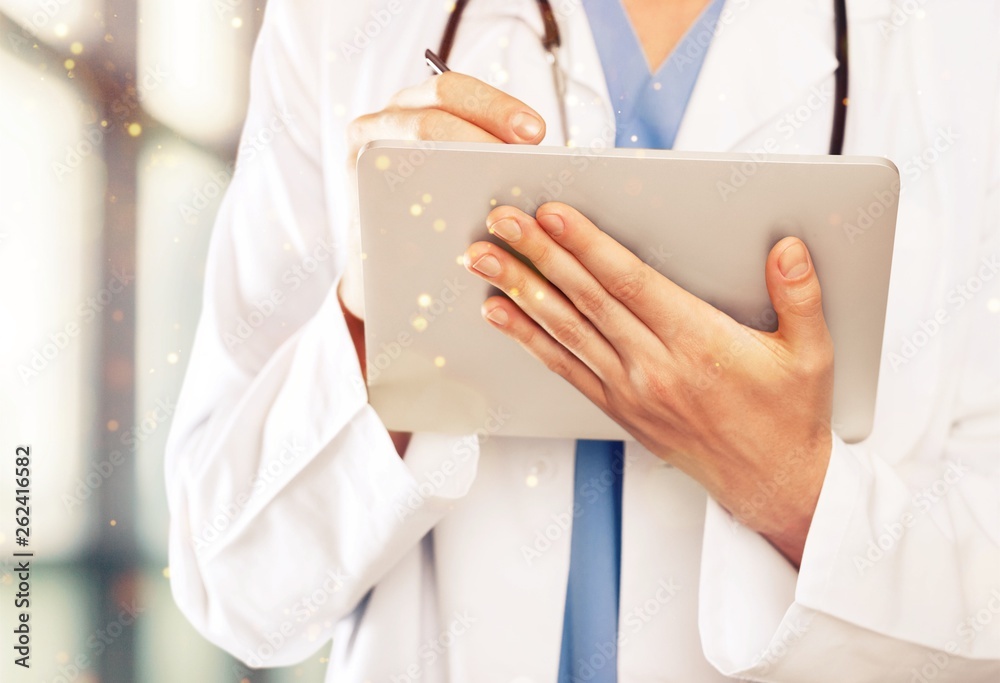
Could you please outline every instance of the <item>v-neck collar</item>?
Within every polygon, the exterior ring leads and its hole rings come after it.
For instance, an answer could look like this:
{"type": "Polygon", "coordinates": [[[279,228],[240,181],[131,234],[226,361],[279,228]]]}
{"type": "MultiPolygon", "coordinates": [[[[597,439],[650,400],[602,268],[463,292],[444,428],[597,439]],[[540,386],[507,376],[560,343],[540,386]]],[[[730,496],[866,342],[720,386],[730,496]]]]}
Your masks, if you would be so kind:
{"type": "Polygon", "coordinates": [[[702,11],[655,72],[651,72],[640,42],[621,0],[583,0],[605,75],[611,103],[615,114],[618,146],[671,147],[723,6],[725,0],[712,0],[702,11]]]}

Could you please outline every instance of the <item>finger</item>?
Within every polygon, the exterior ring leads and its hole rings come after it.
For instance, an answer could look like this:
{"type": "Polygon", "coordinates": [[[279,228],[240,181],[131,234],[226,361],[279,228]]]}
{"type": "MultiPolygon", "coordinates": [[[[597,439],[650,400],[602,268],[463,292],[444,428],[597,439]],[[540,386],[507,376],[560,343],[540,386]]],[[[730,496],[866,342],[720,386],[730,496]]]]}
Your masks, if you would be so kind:
{"type": "Polygon", "coordinates": [[[541,115],[521,101],[471,76],[455,72],[446,72],[431,78],[419,85],[399,91],[391,101],[390,107],[405,109],[433,108],[443,110],[470,122],[506,143],[538,144],[544,136],[545,125],[541,115]]]}
{"type": "Polygon", "coordinates": [[[778,317],[778,334],[795,349],[807,353],[821,352],[828,348],[833,350],[823,312],[821,288],[816,272],[807,248],[799,238],[787,237],[778,242],[770,251],[765,268],[766,283],[772,304],[778,317]]]}
{"type": "Polygon", "coordinates": [[[620,351],[644,340],[655,341],[655,335],[622,303],[610,295],[597,278],[572,255],[545,232],[533,217],[514,207],[502,206],[492,210],[486,219],[489,230],[531,261],[546,279],[562,292],[583,315],[620,351]]]}
{"type": "Polygon", "coordinates": [[[508,295],[515,304],[534,320],[553,338],[589,367],[602,380],[610,380],[615,370],[621,367],[621,362],[614,348],[578,310],[553,286],[522,262],[495,244],[478,241],[466,251],[464,262],[469,271],[497,287],[508,295]]]}
{"type": "Polygon", "coordinates": [[[518,343],[551,371],[561,376],[590,400],[600,407],[606,405],[606,397],[602,382],[582,361],[553,339],[548,333],[517,306],[503,297],[491,297],[482,305],[482,314],[490,325],[518,343]]]}
{"type": "Polygon", "coordinates": [[[362,116],[352,121],[347,130],[350,163],[354,162],[360,149],[370,141],[381,139],[480,142],[501,143],[501,140],[476,125],[453,114],[439,109],[421,109],[417,110],[386,110],[362,116]]]}
{"type": "Polygon", "coordinates": [[[589,270],[609,293],[630,310],[667,344],[674,331],[698,312],[699,304],[704,304],[685,290],[660,274],[607,234],[602,231],[576,209],[558,202],[548,202],[536,210],[536,220],[545,231],[589,270]]]}

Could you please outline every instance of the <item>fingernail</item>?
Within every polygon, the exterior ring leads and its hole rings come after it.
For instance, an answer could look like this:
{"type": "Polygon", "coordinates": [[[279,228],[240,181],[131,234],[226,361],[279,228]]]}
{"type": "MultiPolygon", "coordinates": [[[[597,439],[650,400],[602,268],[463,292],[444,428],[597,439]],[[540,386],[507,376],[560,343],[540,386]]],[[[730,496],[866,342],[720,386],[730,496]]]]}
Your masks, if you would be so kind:
{"type": "Polygon", "coordinates": [[[488,277],[494,277],[499,274],[501,269],[499,261],[493,256],[489,254],[486,254],[473,263],[472,266],[475,270],[488,277]]]}
{"type": "Polygon", "coordinates": [[[538,136],[542,129],[543,123],[533,115],[523,112],[516,113],[512,120],[512,126],[515,133],[521,138],[525,140],[532,140],[538,136]]]}
{"type": "Polygon", "coordinates": [[[494,234],[509,242],[517,241],[522,235],[522,231],[517,221],[511,218],[503,218],[490,226],[489,231],[494,234]]]}
{"type": "Polygon", "coordinates": [[[493,309],[486,314],[487,319],[497,325],[505,325],[509,319],[508,313],[502,308],[498,307],[493,309]]]}
{"type": "Polygon", "coordinates": [[[800,242],[795,242],[781,253],[778,258],[778,266],[780,271],[785,278],[791,280],[799,278],[807,272],[809,267],[806,251],[804,245],[800,242]]]}
{"type": "Polygon", "coordinates": [[[546,214],[536,218],[537,222],[545,229],[548,234],[554,237],[560,235],[563,231],[565,226],[564,222],[560,216],[556,214],[546,214]]]}

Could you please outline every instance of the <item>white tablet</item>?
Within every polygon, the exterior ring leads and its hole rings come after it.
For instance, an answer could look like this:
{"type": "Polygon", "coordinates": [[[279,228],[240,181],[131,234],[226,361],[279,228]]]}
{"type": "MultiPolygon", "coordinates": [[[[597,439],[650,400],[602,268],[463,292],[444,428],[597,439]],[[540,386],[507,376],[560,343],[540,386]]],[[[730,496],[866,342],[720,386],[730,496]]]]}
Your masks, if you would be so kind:
{"type": "Polygon", "coordinates": [[[369,400],[390,430],[607,439],[629,439],[625,431],[562,379],[480,318],[481,302],[498,291],[465,270],[460,257],[475,240],[499,241],[487,233],[484,219],[494,205],[514,205],[532,214],[541,203],[554,199],[574,206],[657,270],[742,323],[772,331],[777,326],[764,281],[764,263],[770,248],[785,235],[799,236],[809,247],[823,290],[825,315],[835,344],[833,429],[849,443],[865,438],[872,428],[899,190],[899,172],[889,160],[873,157],[767,156],[618,149],[596,152],[566,148],[492,144],[376,141],[358,155],[358,176],[363,258],[369,400]]]}

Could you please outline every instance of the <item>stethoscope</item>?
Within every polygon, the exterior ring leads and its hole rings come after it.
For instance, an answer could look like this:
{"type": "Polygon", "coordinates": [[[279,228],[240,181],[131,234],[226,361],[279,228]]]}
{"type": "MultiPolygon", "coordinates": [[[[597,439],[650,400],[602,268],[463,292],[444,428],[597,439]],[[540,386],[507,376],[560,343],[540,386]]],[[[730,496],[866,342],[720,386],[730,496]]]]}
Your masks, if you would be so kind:
{"type": "MultiPolygon", "coordinates": [[[[829,155],[841,155],[845,133],[848,98],[848,34],[846,0],[834,0],[835,28],[835,52],[838,63],[835,74],[834,114],[829,149],[829,155]]],[[[566,112],[564,103],[565,89],[565,80],[557,62],[557,51],[561,42],[559,27],[549,0],[536,0],[543,20],[544,34],[541,41],[553,74],[553,81],[560,107],[560,115],[563,131],[567,130],[566,112]]],[[[446,25],[437,54],[444,63],[450,54],[461,19],[469,0],[455,0],[455,5],[446,25]]]]}

